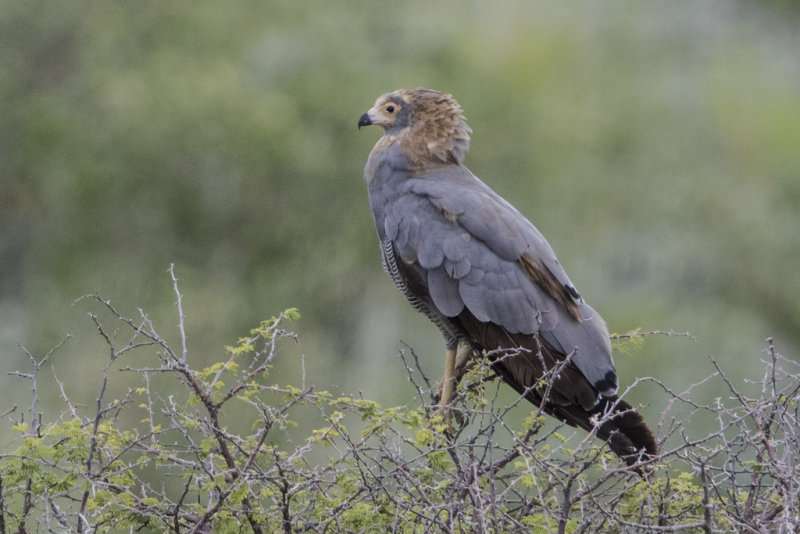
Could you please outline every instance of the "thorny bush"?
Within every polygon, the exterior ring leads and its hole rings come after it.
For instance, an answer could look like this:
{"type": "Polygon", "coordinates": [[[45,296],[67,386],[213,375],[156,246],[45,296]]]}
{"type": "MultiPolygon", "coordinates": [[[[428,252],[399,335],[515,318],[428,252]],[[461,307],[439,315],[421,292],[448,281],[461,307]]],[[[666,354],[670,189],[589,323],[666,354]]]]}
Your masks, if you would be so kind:
{"type": "MultiPolygon", "coordinates": [[[[0,459],[0,532],[386,532],[795,532],[799,522],[800,448],[798,413],[800,370],[797,363],[778,354],[770,339],[764,357],[764,375],[748,384],[734,384],[712,358],[715,372],[679,394],[654,378],[638,379],[663,390],[669,400],[657,426],[662,453],[648,466],[627,467],[595,439],[565,440],[563,426],[545,423],[545,417],[534,409],[521,427],[513,428],[503,420],[515,403],[499,403],[488,365],[475,365],[460,384],[457,406],[461,426],[450,436],[428,402],[432,387],[409,347],[401,353],[417,395],[409,405],[389,408],[355,396],[334,395],[304,384],[300,387],[273,384],[269,373],[283,339],[296,339],[285,324],[300,315],[292,309],[262,323],[228,349],[222,361],[203,369],[193,369],[187,348],[178,282],[170,270],[178,299],[180,351],[166,343],[144,311],[135,318],[124,317],[111,303],[96,295],[85,297],[105,318],[89,313],[110,352],[94,407],[81,407],[70,401],[70,385],[53,376],[65,408],[56,416],[40,412],[38,397],[46,366],[59,347],[39,359],[30,353],[31,370],[11,373],[32,382],[30,408],[9,407],[4,414],[10,429],[0,459]],[[121,373],[134,373],[140,383],[120,399],[108,399],[109,384],[121,373]],[[724,384],[729,394],[705,405],[692,399],[696,387],[713,382],[724,384]],[[686,428],[695,417],[706,421],[704,436],[692,436],[686,428]],[[168,391],[156,390],[154,377],[168,377],[173,385],[168,391]]],[[[618,337],[618,343],[640,342],[645,333],[635,331],[618,337]]]]}

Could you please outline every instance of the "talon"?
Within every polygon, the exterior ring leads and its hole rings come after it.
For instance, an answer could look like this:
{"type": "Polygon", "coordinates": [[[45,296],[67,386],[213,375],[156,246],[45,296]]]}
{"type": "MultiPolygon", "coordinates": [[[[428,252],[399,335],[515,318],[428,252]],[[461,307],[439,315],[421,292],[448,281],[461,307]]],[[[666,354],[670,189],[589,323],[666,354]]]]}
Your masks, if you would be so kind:
{"type": "Polygon", "coordinates": [[[440,382],[437,386],[435,390],[431,392],[431,396],[432,404],[436,405],[440,404],[440,403],[442,396],[442,383],[440,382]]]}
{"type": "MultiPolygon", "coordinates": [[[[445,426],[443,432],[446,436],[451,437],[454,435],[455,431],[453,426],[451,422],[452,417],[455,410],[451,410],[448,406],[443,405],[438,408],[434,414],[434,418],[441,417],[443,422],[445,426]]],[[[460,416],[456,415],[456,419],[458,420],[460,416]]]]}
{"type": "Polygon", "coordinates": [[[462,411],[454,408],[453,409],[452,407],[450,411],[452,416],[455,420],[457,425],[460,427],[464,425],[465,419],[464,415],[462,411]]]}

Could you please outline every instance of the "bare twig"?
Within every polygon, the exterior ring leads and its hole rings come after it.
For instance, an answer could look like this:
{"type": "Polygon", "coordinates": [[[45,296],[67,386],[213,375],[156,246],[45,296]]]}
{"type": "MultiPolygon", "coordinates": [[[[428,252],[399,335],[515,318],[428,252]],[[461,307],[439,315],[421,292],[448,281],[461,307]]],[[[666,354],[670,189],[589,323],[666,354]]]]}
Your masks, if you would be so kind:
{"type": "Polygon", "coordinates": [[[185,321],[185,317],[182,305],[182,295],[178,286],[178,280],[175,275],[174,270],[174,263],[171,263],[168,270],[173,284],[173,290],[177,299],[177,307],[179,318],[178,328],[179,328],[181,343],[181,361],[185,366],[188,357],[187,340],[184,323],[185,321]]]}

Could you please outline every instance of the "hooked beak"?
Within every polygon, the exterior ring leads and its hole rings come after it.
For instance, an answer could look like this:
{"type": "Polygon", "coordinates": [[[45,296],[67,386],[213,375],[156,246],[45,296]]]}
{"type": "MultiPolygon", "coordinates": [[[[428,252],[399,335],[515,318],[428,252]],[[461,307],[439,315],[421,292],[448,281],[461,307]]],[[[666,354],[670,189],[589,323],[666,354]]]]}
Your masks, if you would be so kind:
{"type": "Polygon", "coordinates": [[[368,113],[364,113],[360,118],[358,122],[358,125],[359,131],[362,126],[368,126],[373,124],[372,119],[370,118],[368,113]]]}

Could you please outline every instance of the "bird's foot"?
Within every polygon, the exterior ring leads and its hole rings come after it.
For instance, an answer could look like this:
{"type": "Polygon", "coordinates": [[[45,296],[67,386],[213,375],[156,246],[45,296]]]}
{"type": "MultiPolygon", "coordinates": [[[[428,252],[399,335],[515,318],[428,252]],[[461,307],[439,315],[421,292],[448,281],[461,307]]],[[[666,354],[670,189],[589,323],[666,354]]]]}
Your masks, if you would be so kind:
{"type": "Polygon", "coordinates": [[[464,421],[464,416],[463,412],[452,407],[452,402],[456,394],[455,391],[451,393],[450,403],[446,404],[441,403],[443,388],[442,383],[439,383],[435,391],[431,395],[433,405],[438,407],[432,417],[439,417],[445,423],[450,424],[452,418],[455,418],[457,425],[462,425],[464,421]]]}
{"type": "MultiPolygon", "coordinates": [[[[431,400],[434,405],[439,405],[442,399],[443,386],[442,382],[439,382],[435,390],[431,392],[431,400]]],[[[436,411],[438,415],[444,415],[438,413],[443,408],[440,408],[436,411]]]]}
{"type": "Polygon", "coordinates": [[[454,429],[451,423],[451,412],[449,408],[444,406],[437,409],[432,418],[430,423],[432,428],[435,432],[439,432],[444,435],[447,439],[451,439],[455,433],[454,429]]]}
{"type": "Polygon", "coordinates": [[[432,419],[438,425],[443,425],[443,432],[449,436],[454,435],[456,427],[461,427],[464,423],[465,420],[463,412],[450,406],[444,405],[440,405],[434,413],[432,419]],[[455,421],[455,428],[453,422],[455,421]]]}
{"type": "Polygon", "coordinates": [[[449,407],[443,405],[438,408],[434,414],[433,419],[438,421],[439,419],[443,423],[449,426],[451,417],[451,415],[449,407]]]}
{"type": "Polygon", "coordinates": [[[451,406],[456,393],[456,386],[467,369],[473,350],[468,343],[461,343],[455,348],[446,349],[445,368],[443,377],[432,396],[434,404],[439,405],[433,417],[440,419],[448,431],[444,432],[451,436],[455,433],[452,424],[452,419],[455,418],[458,425],[463,425],[464,417],[462,413],[451,406]]]}
{"type": "MultiPolygon", "coordinates": [[[[446,376],[440,381],[435,390],[431,395],[434,404],[440,404],[443,399],[443,394],[446,394],[444,385],[448,380],[452,381],[452,391],[454,391],[456,386],[460,381],[463,376],[472,366],[476,362],[475,353],[470,346],[463,344],[458,347],[453,364],[452,376],[449,378],[446,376]]],[[[445,399],[446,404],[450,399],[445,399]]]]}

